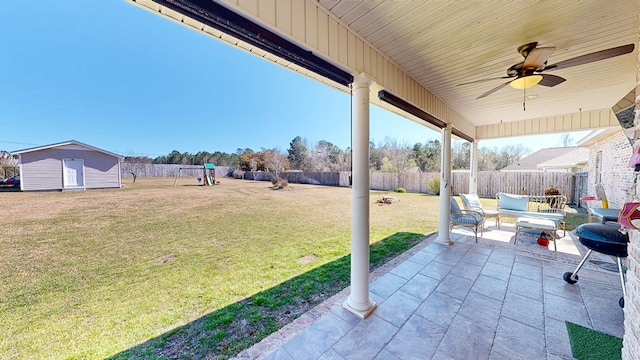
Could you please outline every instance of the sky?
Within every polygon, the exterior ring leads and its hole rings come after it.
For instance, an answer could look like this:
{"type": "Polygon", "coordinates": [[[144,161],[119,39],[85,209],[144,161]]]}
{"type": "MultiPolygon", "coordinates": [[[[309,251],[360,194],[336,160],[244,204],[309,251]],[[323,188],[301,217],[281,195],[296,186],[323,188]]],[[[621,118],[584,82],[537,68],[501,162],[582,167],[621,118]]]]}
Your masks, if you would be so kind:
{"type": "MultiPolygon", "coordinates": [[[[312,144],[324,139],[344,149],[350,146],[350,95],[342,92],[137,7],[123,0],[82,1],[78,0],[52,1],[3,0],[0,20],[0,150],[11,151],[70,140],[76,140],[120,155],[144,155],[154,158],[175,151],[195,153],[199,151],[234,153],[239,148],[287,150],[292,139],[299,135],[312,144]]],[[[442,138],[440,133],[371,104],[370,111],[370,139],[379,144],[389,137],[410,145],[442,138]]],[[[481,141],[478,146],[492,148],[521,144],[533,151],[543,147],[562,146],[561,134],[481,141]]],[[[570,136],[578,141],[586,132],[570,136]]]]}

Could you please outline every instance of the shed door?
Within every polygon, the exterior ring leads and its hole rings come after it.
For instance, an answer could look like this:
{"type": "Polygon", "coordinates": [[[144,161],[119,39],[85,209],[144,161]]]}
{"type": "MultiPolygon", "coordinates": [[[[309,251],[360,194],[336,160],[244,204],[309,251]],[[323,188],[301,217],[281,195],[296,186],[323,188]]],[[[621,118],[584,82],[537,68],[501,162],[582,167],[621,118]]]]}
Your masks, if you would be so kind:
{"type": "Polygon", "coordinates": [[[63,188],[80,188],[84,187],[84,159],[63,159],[63,188]]]}

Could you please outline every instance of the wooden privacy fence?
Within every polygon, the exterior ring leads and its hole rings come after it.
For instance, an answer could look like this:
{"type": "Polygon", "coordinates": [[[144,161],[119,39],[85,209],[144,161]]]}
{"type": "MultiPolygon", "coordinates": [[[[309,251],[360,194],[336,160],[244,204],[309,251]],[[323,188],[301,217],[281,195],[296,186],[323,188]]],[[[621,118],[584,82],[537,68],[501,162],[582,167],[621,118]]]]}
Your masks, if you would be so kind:
{"type": "MultiPolygon", "coordinates": [[[[522,189],[529,195],[544,195],[544,190],[549,187],[554,187],[567,197],[569,203],[573,203],[576,195],[573,173],[561,172],[542,172],[538,171],[524,172],[490,171],[481,171],[478,175],[478,181],[477,192],[480,197],[494,198],[497,192],[520,194],[522,189]]],[[[392,191],[402,186],[409,192],[431,193],[427,186],[430,179],[436,177],[440,177],[440,173],[404,173],[399,180],[395,173],[371,173],[371,189],[392,191]]],[[[452,176],[452,194],[456,195],[469,192],[469,171],[453,171],[452,176]]]]}
{"type": "MultiPolygon", "coordinates": [[[[553,172],[531,171],[527,172],[515,171],[481,171],[478,175],[478,179],[477,192],[480,197],[495,197],[495,193],[502,192],[519,194],[522,189],[529,195],[533,195],[537,196],[544,195],[544,189],[551,187],[557,188],[561,194],[566,196],[569,203],[574,203],[574,174],[566,172],[553,172]]],[[[469,177],[469,172],[455,172],[452,180],[453,184],[453,194],[465,193],[468,191],[469,177]]]]}
{"type": "MultiPolygon", "coordinates": [[[[523,188],[528,195],[544,195],[544,189],[552,186],[556,188],[567,197],[569,203],[575,203],[576,197],[578,193],[575,188],[574,174],[565,172],[517,171],[481,171],[478,175],[477,193],[481,197],[494,198],[496,193],[503,192],[519,194],[523,188]]],[[[439,172],[430,172],[426,173],[418,172],[405,173],[400,178],[394,173],[371,172],[370,177],[370,187],[374,190],[392,191],[402,186],[409,192],[431,193],[427,186],[430,179],[441,176],[439,172]]],[[[288,171],[278,173],[282,178],[286,179],[291,183],[299,183],[332,186],[351,186],[350,172],[310,172],[288,171]]],[[[146,164],[137,176],[144,177],[173,177],[181,167],[180,176],[202,176],[202,168],[196,165],[152,164],[146,164]]],[[[244,171],[224,166],[219,166],[215,169],[216,177],[230,176],[241,179],[263,181],[270,181],[275,174],[268,172],[260,172],[244,171]]],[[[452,193],[455,195],[468,192],[469,186],[469,171],[452,171],[452,193]]],[[[131,174],[123,172],[123,177],[131,177],[131,174]]]]}
{"type": "MultiPolygon", "coordinates": [[[[169,164],[140,164],[140,169],[137,175],[139,177],[175,177],[180,168],[180,176],[189,177],[203,177],[203,165],[191,165],[169,164]]],[[[216,177],[221,176],[226,176],[229,172],[231,168],[227,166],[220,166],[215,168],[215,173],[216,177]]],[[[122,178],[131,178],[133,174],[126,172],[123,167],[122,174],[122,178]]]]}
{"type": "MultiPolygon", "coordinates": [[[[340,172],[309,172],[287,171],[277,173],[281,178],[285,179],[290,183],[312,184],[316,185],[337,186],[341,186],[340,177],[341,179],[340,172]]],[[[269,172],[261,172],[245,171],[243,178],[246,180],[266,181],[270,181],[276,174],[269,172]]]]}
{"type": "Polygon", "coordinates": [[[427,184],[430,179],[436,177],[440,177],[440,173],[431,172],[427,173],[417,172],[407,173],[403,174],[399,180],[397,174],[393,173],[386,173],[372,172],[370,179],[370,188],[376,190],[394,190],[401,187],[409,192],[430,193],[427,187],[427,184]]]}

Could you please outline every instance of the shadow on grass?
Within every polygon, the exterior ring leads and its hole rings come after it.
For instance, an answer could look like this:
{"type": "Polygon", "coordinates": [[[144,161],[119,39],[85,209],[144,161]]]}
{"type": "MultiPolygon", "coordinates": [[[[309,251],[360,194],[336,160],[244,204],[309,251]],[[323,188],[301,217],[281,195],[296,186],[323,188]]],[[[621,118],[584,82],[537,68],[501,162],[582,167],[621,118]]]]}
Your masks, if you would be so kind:
{"type": "MultiPolygon", "coordinates": [[[[253,345],[343,289],[349,286],[350,270],[350,255],[348,255],[314,269],[241,301],[227,306],[120,353],[113,356],[108,359],[165,359],[188,358],[226,359],[253,345]]],[[[427,237],[421,234],[405,232],[398,232],[370,246],[370,272],[421,242],[427,237]]]]}

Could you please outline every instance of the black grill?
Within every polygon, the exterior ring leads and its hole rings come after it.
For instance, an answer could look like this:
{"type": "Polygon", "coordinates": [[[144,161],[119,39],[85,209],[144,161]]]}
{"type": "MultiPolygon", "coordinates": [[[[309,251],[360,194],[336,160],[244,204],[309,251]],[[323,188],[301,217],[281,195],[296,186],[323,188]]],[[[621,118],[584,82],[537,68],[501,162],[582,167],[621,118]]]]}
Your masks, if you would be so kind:
{"type": "Polygon", "coordinates": [[[619,300],[619,306],[624,307],[625,286],[624,271],[622,264],[622,258],[628,257],[627,245],[629,241],[628,234],[619,232],[620,226],[618,223],[609,222],[605,223],[589,223],[578,226],[575,231],[581,244],[589,249],[574,271],[564,273],[563,279],[570,284],[575,284],[579,279],[577,274],[593,251],[616,257],[618,269],[623,295],[619,300]]]}
{"type": "Polygon", "coordinates": [[[607,223],[603,224],[593,223],[581,224],[576,228],[575,232],[582,244],[588,248],[600,253],[618,257],[627,257],[627,243],[629,242],[628,235],[624,234],[619,231],[620,226],[616,223],[607,223]]]}

